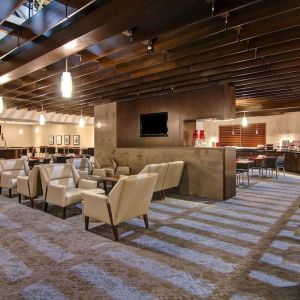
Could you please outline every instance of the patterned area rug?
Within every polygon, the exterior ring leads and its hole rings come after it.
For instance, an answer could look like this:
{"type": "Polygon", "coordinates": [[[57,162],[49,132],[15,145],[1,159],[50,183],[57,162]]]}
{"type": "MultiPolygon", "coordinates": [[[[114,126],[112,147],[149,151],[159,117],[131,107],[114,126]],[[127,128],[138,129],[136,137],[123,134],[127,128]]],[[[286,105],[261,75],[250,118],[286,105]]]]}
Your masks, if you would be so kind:
{"type": "Polygon", "coordinates": [[[65,221],[59,218],[61,211],[51,205],[48,215],[42,212],[42,202],[33,210],[25,204],[17,204],[17,198],[0,197],[0,299],[164,299],[287,299],[300,299],[300,211],[299,207],[300,181],[295,175],[284,180],[257,180],[251,185],[239,189],[236,197],[223,202],[197,202],[171,198],[152,202],[149,216],[151,228],[147,231],[141,218],[133,219],[120,226],[121,239],[119,243],[112,241],[112,234],[109,226],[99,223],[92,223],[90,232],[83,231],[83,220],[79,206],[68,210],[68,217],[65,221]]]}

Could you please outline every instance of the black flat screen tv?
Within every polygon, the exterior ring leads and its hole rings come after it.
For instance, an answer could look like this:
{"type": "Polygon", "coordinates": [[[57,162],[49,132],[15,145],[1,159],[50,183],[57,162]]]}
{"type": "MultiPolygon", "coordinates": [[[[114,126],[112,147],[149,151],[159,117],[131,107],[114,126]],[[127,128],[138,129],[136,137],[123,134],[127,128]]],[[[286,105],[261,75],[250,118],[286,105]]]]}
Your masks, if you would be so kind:
{"type": "Polygon", "coordinates": [[[140,137],[164,137],[168,136],[168,113],[166,112],[160,112],[162,113],[141,114],[140,117],[140,137]]]}

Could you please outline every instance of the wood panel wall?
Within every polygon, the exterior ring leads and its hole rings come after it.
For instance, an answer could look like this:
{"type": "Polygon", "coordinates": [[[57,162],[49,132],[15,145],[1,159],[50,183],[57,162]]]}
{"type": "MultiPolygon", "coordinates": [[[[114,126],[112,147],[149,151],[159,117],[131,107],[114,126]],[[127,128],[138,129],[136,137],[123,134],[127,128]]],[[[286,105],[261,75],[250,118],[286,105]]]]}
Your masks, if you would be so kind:
{"type": "Polygon", "coordinates": [[[239,125],[233,125],[219,126],[219,138],[220,146],[234,146],[251,147],[255,147],[258,145],[266,145],[266,123],[256,123],[254,124],[250,124],[246,127],[239,125]]]}
{"type": "Polygon", "coordinates": [[[234,88],[227,85],[221,85],[213,87],[186,92],[164,95],[157,97],[117,103],[117,147],[180,147],[185,145],[184,132],[184,121],[209,118],[225,119],[230,118],[235,118],[235,105],[234,88]],[[151,113],[156,113],[159,112],[168,112],[168,126],[169,128],[168,137],[140,137],[140,114],[151,113]]]}

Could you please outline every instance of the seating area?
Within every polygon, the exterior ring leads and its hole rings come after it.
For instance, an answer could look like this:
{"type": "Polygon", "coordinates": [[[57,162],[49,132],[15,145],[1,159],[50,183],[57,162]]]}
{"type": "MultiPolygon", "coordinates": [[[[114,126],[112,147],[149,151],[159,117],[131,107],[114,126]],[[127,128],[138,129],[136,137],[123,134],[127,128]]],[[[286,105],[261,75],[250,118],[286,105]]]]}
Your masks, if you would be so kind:
{"type": "Polygon", "coordinates": [[[300,296],[300,101],[299,88],[300,62],[300,1],[294,0],[156,0],[7,0],[0,2],[0,300],[65,300],[69,299],[142,300],[154,299],[261,300],[299,300],[300,296]]]}

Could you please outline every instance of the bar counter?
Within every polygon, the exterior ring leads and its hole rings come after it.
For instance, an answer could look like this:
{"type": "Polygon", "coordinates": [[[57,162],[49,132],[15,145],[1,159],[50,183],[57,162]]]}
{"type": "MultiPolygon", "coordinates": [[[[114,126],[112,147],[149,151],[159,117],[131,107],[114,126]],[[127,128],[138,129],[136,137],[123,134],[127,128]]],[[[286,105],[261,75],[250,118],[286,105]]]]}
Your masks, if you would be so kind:
{"type": "Polygon", "coordinates": [[[218,200],[224,200],[232,197],[236,195],[235,178],[235,167],[236,150],[232,147],[223,147],[213,148],[205,147],[201,148],[189,147],[171,147],[149,148],[110,148],[100,147],[95,149],[95,155],[103,166],[111,164],[110,159],[112,155],[120,165],[130,165],[133,174],[136,174],[142,170],[144,166],[148,164],[159,163],[181,160],[185,162],[185,166],[180,185],[180,193],[186,195],[190,195],[202,198],[206,198],[218,200]]]}
{"type": "Polygon", "coordinates": [[[0,147],[0,158],[9,159],[14,159],[19,158],[23,155],[27,155],[27,149],[29,148],[17,147],[0,147]]]}

